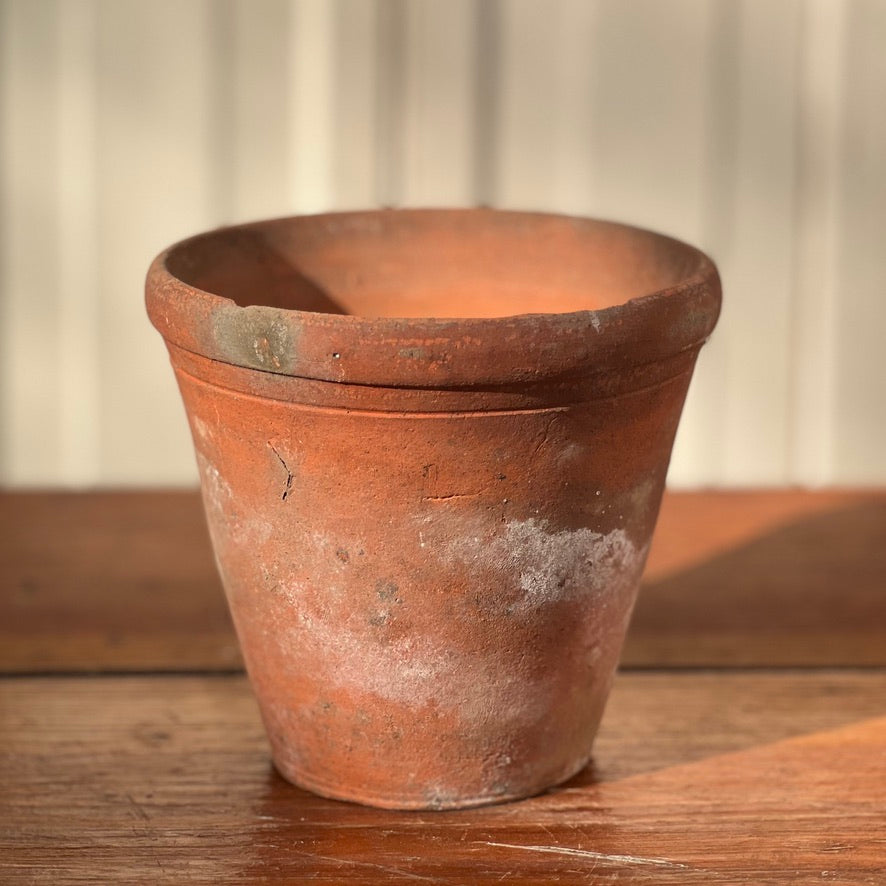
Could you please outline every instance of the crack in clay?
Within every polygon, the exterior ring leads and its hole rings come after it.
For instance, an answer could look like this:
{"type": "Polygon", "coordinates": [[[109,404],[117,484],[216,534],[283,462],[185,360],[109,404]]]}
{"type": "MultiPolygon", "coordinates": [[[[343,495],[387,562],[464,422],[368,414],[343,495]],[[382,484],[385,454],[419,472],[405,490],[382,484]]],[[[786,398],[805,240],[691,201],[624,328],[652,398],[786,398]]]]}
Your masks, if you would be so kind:
{"type": "Polygon", "coordinates": [[[531,461],[538,455],[541,450],[549,441],[551,431],[554,424],[560,416],[555,414],[547,421],[541,435],[541,439],[536,445],[533,451],[529,457],[531,461]]]}
{"type": "Polygon", "coordinates": [[[283,501],[287,500],[292,490],[293,474],[286,462],[272,443],[268,440],[268,445],[279,461],[287,473],[284,490],[282,496],[283,501]]]}
{"type": "Polygon", "coordinates": [[[474,493],[454,493],[443,495],[435,495],[423,496],[423,501],[438,502],[448,501],[458,499],[469,499],[478,497],[483,493],[479,492],[474,493]]]}
{"type": "Polygon", "coordinates": [[[464,499],[474,499],[480,497],[489,490],[490,486],[486,485],[476,491],[468,492],[456,492],[440,491],[439,484],[439,471],[435,463],[431,462],[423,465],[421,473],[424,481],[424,493],[421,497],[421,502],[445,502],[464,499]]]}

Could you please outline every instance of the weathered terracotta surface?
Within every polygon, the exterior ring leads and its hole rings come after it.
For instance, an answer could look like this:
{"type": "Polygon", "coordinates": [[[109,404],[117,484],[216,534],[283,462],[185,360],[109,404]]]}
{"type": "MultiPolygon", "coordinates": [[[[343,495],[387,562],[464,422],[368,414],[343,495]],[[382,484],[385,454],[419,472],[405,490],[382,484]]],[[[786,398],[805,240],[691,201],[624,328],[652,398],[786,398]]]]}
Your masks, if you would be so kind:
{"type": "Polygon", "coordinates": [[[568,778],[586,763],[606,699],[654,527],[677,423],[697,352],[716,322],[720,296],[716,269],[700,252],[670,239],[613,224],[545,215],[478,210],[416,211],[399,210],[294,218],[211,232],[173,247],[155,260],[147,279],[150,318],[166,339],[191,424],[213,544],[251,680],[260,704],[277,768],[291,780],[324,795],[389,807],[440,808],[474,805],[530,795],[568,778]]]}

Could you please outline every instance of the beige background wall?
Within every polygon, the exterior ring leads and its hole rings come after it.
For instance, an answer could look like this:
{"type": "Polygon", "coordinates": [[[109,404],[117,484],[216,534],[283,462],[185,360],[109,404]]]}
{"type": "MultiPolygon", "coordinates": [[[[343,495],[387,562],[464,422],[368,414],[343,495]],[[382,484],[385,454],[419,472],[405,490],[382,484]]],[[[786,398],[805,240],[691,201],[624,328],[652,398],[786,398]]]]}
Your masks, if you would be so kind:
{"type": "Polygon", "coordinates": [[[152,255],[174,239],[220,223],[295,212],[385,204],[490,204],[599,215],[660,229],[702,245],[720,262],[726,305],[720,327],[699,364],[672,465],[673,484],[885,483],[886,471],[886,2],[877,0],[167,0],[1,0],[0,16],[0,483],[21,485],[180,484],[196,478],[185,423],[161,342],[144,317],[140,288],[152,255]]]}

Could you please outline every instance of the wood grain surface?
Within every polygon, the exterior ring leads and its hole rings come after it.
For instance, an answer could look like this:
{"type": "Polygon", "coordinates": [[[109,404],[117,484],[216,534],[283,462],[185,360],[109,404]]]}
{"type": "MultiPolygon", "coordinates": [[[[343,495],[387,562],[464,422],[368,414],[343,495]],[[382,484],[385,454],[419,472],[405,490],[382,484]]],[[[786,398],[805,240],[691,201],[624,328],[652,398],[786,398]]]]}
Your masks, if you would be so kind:
{"type": "Polygon", "coordinates": [[[255,704],[243,676],[8,677],[0,682],[0,883],[186,882],[193,883],[319,882],[368,884],[389,882],[474,883],[808,883],[882,884],[886,846],[886,672],[714,672],[623,673],[618,678],[590,767],[564,786],[533,800],[465,812],[437,813],[386,812],[318,798],[283,781],[272,769],[255,704]]]}
{"type": "MultiPolygon", "coordinates": [[[[644,584],[622,660],[623,666],[865,666],[886,664],[886,492],[811,492],[789,491],[672,493],[665,498],[644,584]]],[[[231,670],[242,666],[213,562],[197,493],[196,492],[0,493],[0,672],[231,670]]]]}
{"type": "Polygon", "coordinates": [[[0,883],[391,883],[490,884],[494,883],[785,884],[886,885],[886,492],[679,493],[667,496],[626,650],[590,765],[568,784],[532,800],[448,814],[387,812],[322,799],[290,785],[275,773],[226,612],[196,494],[190,492],[8,493],[0,496],[0,757],[0,883]]]}

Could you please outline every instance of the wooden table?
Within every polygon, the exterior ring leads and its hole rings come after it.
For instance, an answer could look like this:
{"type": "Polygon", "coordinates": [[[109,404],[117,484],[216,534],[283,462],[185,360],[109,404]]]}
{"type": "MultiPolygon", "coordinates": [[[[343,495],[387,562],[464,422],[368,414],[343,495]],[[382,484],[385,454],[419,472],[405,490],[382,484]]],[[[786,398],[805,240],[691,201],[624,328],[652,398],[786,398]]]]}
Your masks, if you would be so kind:
{"type": "Polygon", "coordinates": [[[886,492],[781,492],[672,494],[666,499],[643,591],[591,766],[565,786],[532,800],[465,812],[435,813],[386,812],[320,799],[287,784],[274,772],[219,589],[196,495],[190,492],[6,493],[0,502],[0,883],[320,882],[761,884],[802,883],[886,884],[886,492]]]}

